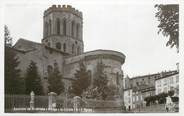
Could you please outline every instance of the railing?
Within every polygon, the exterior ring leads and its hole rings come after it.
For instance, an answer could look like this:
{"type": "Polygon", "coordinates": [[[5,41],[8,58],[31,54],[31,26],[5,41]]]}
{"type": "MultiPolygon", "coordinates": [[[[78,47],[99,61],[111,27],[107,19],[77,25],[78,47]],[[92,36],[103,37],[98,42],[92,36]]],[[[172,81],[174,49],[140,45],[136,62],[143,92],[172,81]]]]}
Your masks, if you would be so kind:
{"type": "MultiPolygon", "coordinates": [[[[122,102],[121,100],[113,101],[108,100],[108,101],[101,100],[87,99],[81,99],[82,101],[80,105],[80,108],[83,109],[91,109],[91,111],[95,112],[100,110],[102,111],[110,109],[113,110],[118,110],[120,111],[122,107],[122,102]]],[[[25,110],[29,109],[30,107],[30,101],[31,97],[28,95],[5,95],[5,112],[14,112],[14,109],[17,108],[25,108],[25,110]]],[[[73,99],[71,98],[67,98],[59,96],[57,96],[56,99],[56,109],[63,109],[65,108],[72,109],[74,108],[73,99]]],[[[42,108],[46,110],[44,111],[48,111],[48,96],[35,96],[35,100],[34,107],[37,108],[42,108]]],[[[61,110],[56,110],[59,111],[61,110]]],[[[43,110],[42,112],[44,112],[43,110]]]]}

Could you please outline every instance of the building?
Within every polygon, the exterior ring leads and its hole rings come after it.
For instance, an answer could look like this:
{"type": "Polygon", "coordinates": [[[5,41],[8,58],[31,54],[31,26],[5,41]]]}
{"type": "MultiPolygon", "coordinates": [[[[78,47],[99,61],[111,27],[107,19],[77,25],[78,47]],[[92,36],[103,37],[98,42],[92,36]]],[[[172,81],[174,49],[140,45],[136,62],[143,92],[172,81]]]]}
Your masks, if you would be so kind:
{"type": "Polygon", "coordinates": [[[124,106],[127,108],[125,109],[129,111],[132,110],[133,106],[132,100],[133,96],[132,95],[133,91],[132,93],[132,88],[128,88],[130,89],[124,89],[124,106]]]}
{"type": "Polygon", "coordinates": [[[135,88],[133,88],[132,97],[133,101],[132,99],[132,103],[133,109],[137,109],[142,108],[146,106],[145,98],[150,96],[154,96],[155,94],[155,87],[150,86],[146,85],[140,85],[139,87],[135,88]]]}
{"type": "Polygon", "coordinates": [[[101,62],[105,65],[104,72],[108,78],[108,84],[112,84],[119,88],[120,92],[122,93],[123,83],[123,72],[121,68],[125,61],[125,56],[123,53],[111,50],[100,50],[102,49],[86,52],[84,52],[83,33],[83,17],[81,12],[69,5],[65,6],[57,5],[59,6],[54,5],[44,11],[43,22],[43,35],[42,42],[38,43],[31,41],[23,39],[19,39],[13,47],[17,54],[17,56],[20,62],[19,67],[21,70],[22,76],[24,76],[27,68],[31,60],[36,62],[41,79],[44,89],[45,94],[49,93],[48,92],[48,73],[52,70],[55,65],[58,65],[59,70],[63,76],[63,80],[65,85],[66,90],[71,87],[71,83],[73,80],[77,69],[79,69],[79,65],[81,61],[85,64],[91,76],[92,80],[96,71],[96,67],[99,62],[101,62]]]}
{"type": "Polygon", "coordinates": [[[175,96],[178,96],[179,94],[179,72],[177,71],[173,72],[172,74],[164,76],[158,79],[156,79],[155,84],[156,92],[155,90],[156,95],[157,95],[164,92],[164,93],[168,93],[168,91],[173,90],[175,92],[175,96]]]}
{"type": "Polygon", "coordinates": [[[133,103],[129,106],[132,106],[131,109],[138,109],[144,107],[145,107],[145,103],[144,99],[147,97],[156,95],[155,94],[155,83],[157,79],[161,79],[163,76],[167,76],[172,74],[176,71],[168,71],[166,72],[167,71],[159,73],[158,73],[146,75],[133,77],[131,78],[127,76],[126,77],[123,81],[124,82],[123,86],[124,84],[124,102],[126,107],[128,106],[127,104],[133,103]],[[132,102],[127,101],[129,96],[128,97],[127,93],[130,89],[131,90],[132,102]]]}

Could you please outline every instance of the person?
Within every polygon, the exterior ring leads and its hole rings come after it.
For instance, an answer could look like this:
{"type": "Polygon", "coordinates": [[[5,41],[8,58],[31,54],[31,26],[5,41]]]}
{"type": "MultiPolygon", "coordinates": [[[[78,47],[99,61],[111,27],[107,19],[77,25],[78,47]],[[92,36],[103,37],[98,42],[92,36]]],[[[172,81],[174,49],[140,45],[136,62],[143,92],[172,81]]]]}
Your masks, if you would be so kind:
{"type": "Polygon", "coordinates": [[[169,109],[166,103],[166,107],[165,108],[167,113],[169,110],[169,109]]]}

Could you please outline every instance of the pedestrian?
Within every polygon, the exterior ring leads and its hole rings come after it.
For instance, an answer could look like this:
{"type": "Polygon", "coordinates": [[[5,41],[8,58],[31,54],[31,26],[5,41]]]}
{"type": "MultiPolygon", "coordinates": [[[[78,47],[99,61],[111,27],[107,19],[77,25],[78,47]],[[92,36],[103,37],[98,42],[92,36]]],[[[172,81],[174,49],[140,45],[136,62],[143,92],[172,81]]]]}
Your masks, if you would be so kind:
{"type": "Polygon", "coordinates": [[[166,113],[167,112],[169,112],[169,108],[168,104],[165,104],[166,113]]]}

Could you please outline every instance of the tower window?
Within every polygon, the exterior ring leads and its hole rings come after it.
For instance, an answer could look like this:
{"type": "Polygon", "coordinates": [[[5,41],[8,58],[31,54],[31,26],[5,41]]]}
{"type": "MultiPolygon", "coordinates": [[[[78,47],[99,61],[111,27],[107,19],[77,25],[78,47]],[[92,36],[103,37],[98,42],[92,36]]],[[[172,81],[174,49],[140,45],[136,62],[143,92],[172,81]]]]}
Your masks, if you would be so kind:
{"type": "Polygon", "coordinates": [[[75,24],[74,20],[73,22],[72,20],[72,36],[74,37],[75,24]]]}
{"type": "Polygon", "coordinates": [[[77,33],[76,31],[77,37],[78,39],[80,34],[78,33],[80,33],[79,29],[80,31],[80,24],[77,24],[77,30],[76,28],[77,33]]]}
{"type": "Polygon", "coordinates": [[[51,20],[49,20],[49,35],[51,35],[51,28],[52,30],[51,20]]]}
{"type": "Polygon", "coordinates": [[[59,43],[56,43],[56,47],[57,49],[61,49],[61,43],[57,42],[59,43]]]}
{"type": "Polygon", "coordinates": [[[63,22],[63,35],[66,35],[66,19],[64,19],[63,22]]]}
{"type": "Polygon", "coordinates": [[[61,19],[57,18],[56,23],[57,30],[57,34],[60,34],[60,20],[61,19]]]}
{"type": "Polygon", "coordinates": [[[48,34],[48,24],[49,23],[45,22],[45,36],[49,35],[48,34]]]}
{"type": "Polygon", "coordinates": [[[116,84],[119,85],[119,73],[117,71],[116,76],[116,84]]]}
{"type": "Polygon", "coordinates": [[[63,51],[66,52],[66,44],[64,42],[63,47],[63,51]]]}

